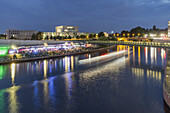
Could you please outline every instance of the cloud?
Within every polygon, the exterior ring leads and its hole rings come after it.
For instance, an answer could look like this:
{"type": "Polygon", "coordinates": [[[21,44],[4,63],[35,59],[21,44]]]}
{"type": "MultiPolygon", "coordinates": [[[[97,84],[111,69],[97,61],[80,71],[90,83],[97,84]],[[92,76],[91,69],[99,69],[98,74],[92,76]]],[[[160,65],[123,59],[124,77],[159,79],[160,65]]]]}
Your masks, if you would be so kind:
{"type": "Polygon", "coordinates": [[[164,3],[167,4],[168,3],[169,5],[170,1],[170,0],[161,0],[163,4],[164,3]]]}

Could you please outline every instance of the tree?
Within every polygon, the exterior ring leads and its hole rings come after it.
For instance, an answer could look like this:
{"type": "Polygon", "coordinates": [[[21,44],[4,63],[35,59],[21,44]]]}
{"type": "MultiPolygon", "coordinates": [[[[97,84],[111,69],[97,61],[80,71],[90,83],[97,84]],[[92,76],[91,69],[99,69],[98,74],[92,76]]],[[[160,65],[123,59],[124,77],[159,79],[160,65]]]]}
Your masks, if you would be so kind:
{"type": "Polygon", "coordinates": [[[37,35],[33,34],[31,40],[36,40],[36,36],[37,35]]]}
{"type": "Polygon", "coordinates": [[[66,38],[71,39],[71,36],[70,35],[66,38]]]}
{"type": "Polygon", "coordinates": [[[50,39],[51,41],[53,38],[51,34],[50,39]]]}
{"type": "Polygon", "coordinates": [[[86,38],[86,36],[84,35],[80,35],[80,38],[86,38]]]}
{"type": "Polygon", "coordinates": [[[135,36],[139,36],[137,35],[140,34],[140,36],[144,36],[144,35],[146,32],[147,31],[143,28],[139,26],[138,27],[131,29],[130,34],[135,34],[135,36]]]}
{"type": "Polygon", "coordinates": [[[11,36],[10,39],[17,39],[13,36],[11,36]]]}
{"type": "Polygon", "coordinates": [[[78,35],[77,34],[76,39],[79,39],[81,37],[78,35]]]}
{"type": "Polygon", "coordinates": [[[49,36],[47,36],[46,35],[45,40],[49,40],[49,36]]]}
{"type": "Polygon", "coordinates": [[[158,30],[156,29],[156,25],[154,25],[153,28],[154,31],[158,30]]]}
{"type": "Polygon", "coordinates": [[[32,40],[42,40],[43,38],[43,33],[42,32],[38,32],[38,33],[32,35],[31,41],[32,40]]]}
{"type": "Polygon", "coordinates": [[[123,30],[121,33],[122,36],[124,36],[130,32],[128,31],[123,30]]]}
{"type": "Polygon", "coordinates": [[[89,38],[93,38],[93,34],[91,34],[90,33],[89,38]]]}
{"type": "Polygon", "coordinates": [[[42,32],[38,32],[37,34],[36,32],[37,40],[42,40],[43,38],[43,33],[42,32]]]}
{"type": "Polygon", "coordinates": [[[105,36],[104,33],[105,32],[100,32],[98,35],[98,37],[105,36]]]}

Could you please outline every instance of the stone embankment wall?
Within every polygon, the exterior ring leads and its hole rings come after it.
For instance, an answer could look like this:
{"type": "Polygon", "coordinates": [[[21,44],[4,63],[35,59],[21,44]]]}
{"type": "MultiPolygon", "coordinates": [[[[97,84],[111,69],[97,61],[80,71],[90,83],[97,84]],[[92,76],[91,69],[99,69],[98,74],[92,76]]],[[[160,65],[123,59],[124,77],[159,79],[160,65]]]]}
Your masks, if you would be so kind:
{"type": "Polygon", "coordinates": [[[168,106],[170,107],[170,49],[168,49],[167,63],[167,65],[164,79],[163,88],[163,93],[164,99],[168,106]]]}
{"type": "Polygon", "coordinates": [[[63,43],[63,41],[54,41],[50,40],[52,41],[48,40],[50,41],[46,40],[40,40],[42,41],[34,40],[6,40],[0,39],[0,45],[38,45],[46,43],[49,44],[54,44],[63,43]]]}

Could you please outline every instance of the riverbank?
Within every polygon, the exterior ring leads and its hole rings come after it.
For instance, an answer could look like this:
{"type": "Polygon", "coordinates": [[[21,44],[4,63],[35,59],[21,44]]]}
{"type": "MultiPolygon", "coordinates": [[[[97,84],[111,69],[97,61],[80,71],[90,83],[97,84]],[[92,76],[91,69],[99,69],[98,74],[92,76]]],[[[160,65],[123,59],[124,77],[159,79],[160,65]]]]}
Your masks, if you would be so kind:
{"type": "Polygon", "coordinates": [[[8,64],[13,63],[27,62],[32,61],[40,60],[49,59],[62,57],[76,55],[84,54],[96,52],[105,50],[110,49],[116,47],[116,45],[114,45],[112,46],[106,47],[92,50],[82,51],[83,52],[70,53],[58,55],[48,56],[39,57],[33,58],[19,59],[8,61],[6,61],[0,62],[0,65],[8,64]]]}
{"type": "MultiPolygon", "coordinates": [[[[165,75],[164,79],[163,88],[163,96],[165,101],[170,108],[170,54],[168,54],[167,59],[167,63],[165,75]]],[[[169,48],[168,53],[170,53],[170,49],[169,48]]]]}
{"type": "Polygon", "coordinates": [[[0,45],[13,45],[20,46],[25,45],[23,46],[34,45],[41,45],[45,43],[50,44],[60,44],[65,42],[66,41],[61,41],[47,40],[8,40],[0,39],[0,45]]]}

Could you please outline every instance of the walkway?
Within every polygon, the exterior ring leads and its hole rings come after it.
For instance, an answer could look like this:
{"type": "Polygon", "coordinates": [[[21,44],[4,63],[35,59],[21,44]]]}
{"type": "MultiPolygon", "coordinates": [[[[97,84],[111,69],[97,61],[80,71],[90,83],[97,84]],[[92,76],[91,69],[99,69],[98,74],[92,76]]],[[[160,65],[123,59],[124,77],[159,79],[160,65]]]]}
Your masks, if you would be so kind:
{"type": "Polygon", "coordinates": [[[156,42],[131,42],[117,41],[88,41],[88,43],[99,44],[107,44],[122,45],[136,46],[140,46],[155,47],[166,48],[170,48],[170,43],[156,42]]]}

